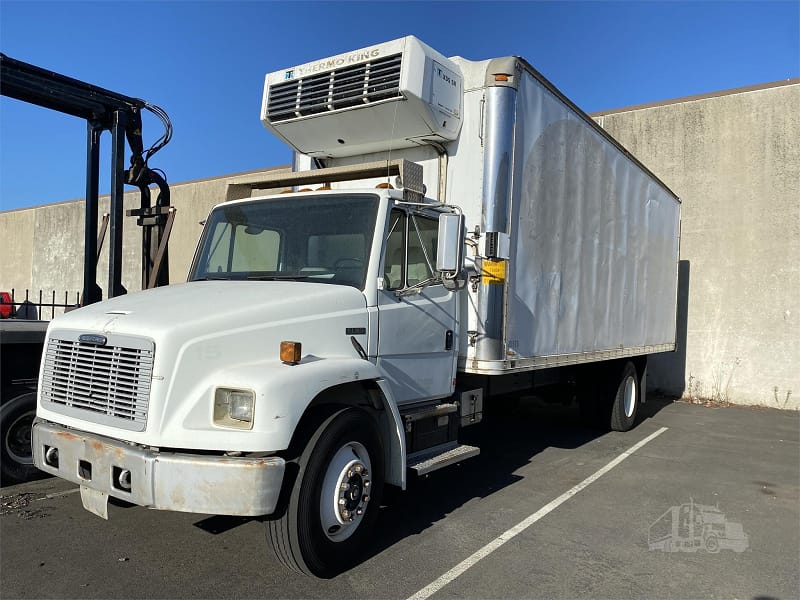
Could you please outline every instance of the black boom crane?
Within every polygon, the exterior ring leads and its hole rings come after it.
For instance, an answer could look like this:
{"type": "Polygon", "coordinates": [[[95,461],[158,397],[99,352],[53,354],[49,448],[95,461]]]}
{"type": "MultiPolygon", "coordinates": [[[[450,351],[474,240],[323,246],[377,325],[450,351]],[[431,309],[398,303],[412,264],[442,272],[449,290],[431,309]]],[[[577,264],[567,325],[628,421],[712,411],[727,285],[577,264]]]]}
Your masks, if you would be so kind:
{"type": "MultiPolygon", "coordinates": [[[[139,187],[141,199],[140,208],[128,211],[142,227],[142,288],[149,288],[169,283],[167,245],[175,213],[170,204],[169,188],[163,173],[148,166],[148,160],[171,140],[172,127],[168,117],[163,110],[142,100],[126,96],[19,61],[0,53],[0,94],[85,119],[88,133],[87,142],[85,239],[82,304],[87,305],[102,299],[102,291],[97,284],[97,260],[102,239],[98,239],[98,204],[100,137],[105,129],[111,132],[111,184],[109,273],[107,297],[125,294],[122,284],[122,246],[123,184],[139,187]],[[165,125],[164,135],[145,151],[142,140],[142,110],[152,111],[165,125]],[[131,151],[130,166],[124,167],[125,139],[131,151]],[[150,185],[157,185],[160,190],[154,206],[151,201],[150,185]]],[[[46,322],[2,319],[0,323],[0,457],[0,485],[24,481],[36,476],[37,470],[33,464],[31,449],[31,425],[35,416],[38,370],[46,332],[46,322]]]]}
{"type": "Polygon", "coordinates": [[[0,94],[85,119],[87,123],[85,246],[82,304],[86,305],[101,300],[102,292],[96,283],[98,246],[100,242],[97,235],[100,141],[101,132],[111,131],[111,181],[109,274],[107,296],[112,297],[126,293],[122,283],[123,184],[139,187],[141,198],[140,208],[128,211],[129,215],[138,217],[137,223],[143,226],[142,243],[142,289],[167,284],[169,280],[167,246],[175,211],[170,205],[170,192],[164,173],[148,166],[148,160],[171,140],[172,126],[166,113],[160,108],[145,101],[107,90],[0,54],[0,94]],[[144,149],[142,138],[142,109],[152,111],[164,124],[165,132],[149,149],[144,149]],[[131,152],[130,166],[126,169],[124,165],[124,143],[126,138],[131,152]],[[159,187],[159,193],[154,206],[151,201],[150,187],[153,183],[159,187]]]}

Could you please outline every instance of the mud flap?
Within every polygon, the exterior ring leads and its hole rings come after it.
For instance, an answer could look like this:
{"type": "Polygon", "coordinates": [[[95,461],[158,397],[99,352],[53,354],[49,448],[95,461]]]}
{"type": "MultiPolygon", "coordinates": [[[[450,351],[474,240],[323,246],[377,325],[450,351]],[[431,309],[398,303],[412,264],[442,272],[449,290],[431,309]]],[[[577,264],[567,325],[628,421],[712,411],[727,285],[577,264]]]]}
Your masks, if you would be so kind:
{"type": "Polygon", "coordinates": [[[107,508],[108,504],[108,495],[107,493],[92,489],[85,486],[80,486],[80,492],[83,506],[88,511],[108,521],[108,512],[107,508]]]}

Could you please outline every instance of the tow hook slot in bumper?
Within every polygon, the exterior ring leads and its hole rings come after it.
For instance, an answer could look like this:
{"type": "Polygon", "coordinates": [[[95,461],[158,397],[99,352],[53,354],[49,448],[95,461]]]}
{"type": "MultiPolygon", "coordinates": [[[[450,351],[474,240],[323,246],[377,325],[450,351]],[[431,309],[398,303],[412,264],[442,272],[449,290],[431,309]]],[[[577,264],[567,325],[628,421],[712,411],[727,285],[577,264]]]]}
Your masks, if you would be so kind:
{"type": "Polygon", "coordinates": [[[112,439],[37,420],[32,431],[33,462],[39,469],[81,486],[81,496],[85,509],[106,519],[108,498],[112,496],[137,505],[158,509],[197,513],[242,516],[258,516],[274,513],[282,483],[286,463],[280,457],[239,457],[200,455],[172,452],[158,452],[112,439]]]}

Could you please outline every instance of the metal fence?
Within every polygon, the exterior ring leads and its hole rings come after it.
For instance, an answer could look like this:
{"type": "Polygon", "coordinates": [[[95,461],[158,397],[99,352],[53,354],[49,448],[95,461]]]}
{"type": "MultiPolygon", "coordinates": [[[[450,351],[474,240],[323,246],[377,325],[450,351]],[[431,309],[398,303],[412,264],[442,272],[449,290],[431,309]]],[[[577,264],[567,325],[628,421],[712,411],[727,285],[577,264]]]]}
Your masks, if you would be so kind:
{"type": "Polygon", "coordinates": [[[5,317],[8,312],[8,318],[31,320],[49,320],[55,317],[56,309],[70,310],[80,306],[80,292],[74,292],[74,302],[69,302],[70,292],[65,291],[63,295],[63,302],[55,302],[61,299],[61,294],[57,294],[55,290],[48,294],[42,290],[38,290],[38,296],[32,295],[31,290],[25,289],[24,300],[18,300],[16,290],[12,288],[10,292],[10,303],[5,293],[0,294],[0,312],[5,317]],[[10,310],[2,310],[10,305],[10,310]]]}

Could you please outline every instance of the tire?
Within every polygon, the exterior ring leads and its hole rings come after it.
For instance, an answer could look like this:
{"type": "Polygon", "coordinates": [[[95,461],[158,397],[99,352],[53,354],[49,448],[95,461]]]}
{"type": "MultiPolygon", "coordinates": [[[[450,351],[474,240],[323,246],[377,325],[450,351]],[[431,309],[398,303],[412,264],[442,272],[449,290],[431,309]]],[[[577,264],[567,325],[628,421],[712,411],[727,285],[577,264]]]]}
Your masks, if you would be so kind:
{"type": "Polygon", "coordinates": [[[641,382],[635,366],[632,361],[616,362],[596,363],[585,367],[579,374],[577,385],[577,396],[581,421],[587,427],[604,430],[627,431],[631,429],[636,421],[640,396],[641,382]]]}
{"type": "Polygon", "coordinates": [[[330,416],[321,423],[306,445],[298,462],[298,471],[284,510],[266,523],[268,541],[279,560],[289,569],[308,575],[326,578],[332,577],[353,566],[360,557],[379,511],[384,479],[383,448],[373,418],[361,409],[346,408],[330,416]]]}
{"type": "Polygon", "coordinates": [[[619,376],[616,380],[611,407],[610,426],[611,430],[623,432],[629,430],[635,425],[641,393],[639,376],[633,362],[626,361],[619,376]]]}
{"type": "Polygon", "coordinates": [[[0,407],[0,477],[3,485],[10,485],[27,481],[36,477],[42,473],[33,464],[31,444],[31,428],[36,412],[36,392],[29,392],[18,396],[0,407]]]}

